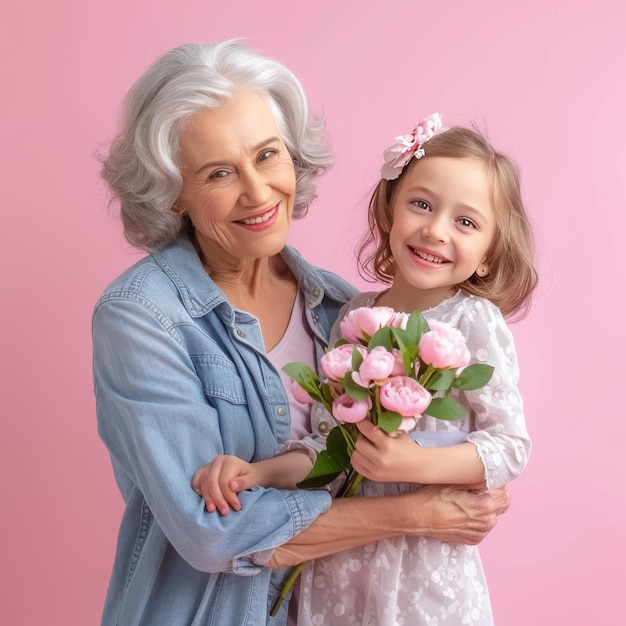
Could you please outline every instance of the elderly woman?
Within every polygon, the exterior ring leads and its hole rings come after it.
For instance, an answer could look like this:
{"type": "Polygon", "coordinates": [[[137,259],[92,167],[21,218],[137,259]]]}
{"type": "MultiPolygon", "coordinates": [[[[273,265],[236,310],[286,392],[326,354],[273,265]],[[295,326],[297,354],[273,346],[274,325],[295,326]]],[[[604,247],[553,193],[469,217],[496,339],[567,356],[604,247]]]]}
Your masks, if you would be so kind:
{"type": "MultiPolygon", "coordinates": [[[[287,605],[272,619],[267,614],[289,565],[397,534],[426,535],[450,541],[478,543],[509,504],[506,492],[479,495],[451,487],[432,487],[407,495],[332,501],[327,490],[296,491],[288,475],[279,489],[257,488],[240,494],[243,510],[224,516],[206,511],[203,500],[190,488],[193,471],[222,453],[256,461],[274,456],[280,446],[309,432],[310,422],[301,405],[291,401],[279,372],[284,363],[297,360],[315,366],[339,309],[356,291],[334,274],[311,266],[286,243],[291,218],[303,217],[315,193],[315,180],[332,162],[322,122],[311,119],[300,83],[285,67],[233,42],[212,45],[184,45],[158,59],[132,88],[126,102],[122,128],[103,164],[103,175],[120,206],[127,241],[150,254],[117,278],[98,300],[93,317],[94,372],[99,432],[110,453],[114,472],[126,506],[103,617],[103,624],[166,626],[286,624],[287,605]]],[[[311,464],[303,452],[302,464],[311,464]]]]}

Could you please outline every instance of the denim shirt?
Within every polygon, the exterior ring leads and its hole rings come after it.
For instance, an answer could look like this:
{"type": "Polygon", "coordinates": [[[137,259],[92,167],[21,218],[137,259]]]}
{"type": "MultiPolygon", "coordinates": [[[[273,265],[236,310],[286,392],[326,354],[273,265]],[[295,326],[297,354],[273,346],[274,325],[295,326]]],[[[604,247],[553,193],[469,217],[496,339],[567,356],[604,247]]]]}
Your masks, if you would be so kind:
{"type": "MultiPolygon", "coordinates": [[[[263,567],[273,548],[290,540],[331,505],[330,495],[325,490],[305,491],[255,488],[241,493],[242,510],[223,516],[205,511],[204,502],[190,487],[193,472],[219,454],[230,454],[252,461],[272,457],[289,436],[290,420],[287,394],[278,373],[267,358],[257,318],[233,308],[204,270],[188,237],[182,234],[167,250],[145,257],[113,282],[98,300],[93,317],[94,379],[99,434],[109,450],[116,479],[125,503],[114,564],[103,614],[102,624],[165,626],[208,625],[258,626],[262,624],[285,625],[287,601],[274,619],[267,615],[287,572],[263,567]]],[[[305,299],[306,314],[320,357],[340,307],[357,291],[338,276],[311,266],[293,249],[287,246],[281,254],[295,275],[305,299]]]]}

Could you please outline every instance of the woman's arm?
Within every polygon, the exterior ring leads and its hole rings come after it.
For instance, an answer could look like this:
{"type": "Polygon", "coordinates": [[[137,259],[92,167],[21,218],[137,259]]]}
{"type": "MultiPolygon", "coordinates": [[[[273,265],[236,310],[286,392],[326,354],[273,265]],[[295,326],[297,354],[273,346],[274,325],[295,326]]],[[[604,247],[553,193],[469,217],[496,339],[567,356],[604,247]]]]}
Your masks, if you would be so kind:
{"type": "Polygon", "coordinates": [[[318,558],[357,546],[398,535],[426,536],[453,543],[464,543],[472,545],[479,543],[497,523],[497,516],[509,509],[510,495],[504,488],[488,492],[477,493],[466,486],[426,486],[419,491],[395,496],[364,498],[335,499],[329,510],[323,513],[305,530],[285,544],[275,549],[266,565],[278,570],[314,558],[318,558]]]}
{"type": "MultiPolygon", "coordinates": [[[[275,454],[275,440],[269,424],[262,416],[268,411],[249,377],[240,376],[226,357],[214,351],[215,342],[203,339],[204,333],[181,335],[190,325],[181,313],[180,328],[144,296],[132,299],[129,289],[121,289],[99,304],[93,318],[94,358],[94,376],[99,433],[110,452],[117,480],[125,500],[141,493],[149,512],[178,553],[194,567],[202,571],[253,574],[259,571],[259,566],[252,563],[250,555],[270,549],[292,538],[332,504],[330,495],[323,491],[281,491],[274,489],[256,489],[239,493],[243,510],[225,517],[206,512],[204,502],[191,488],[191,479],[197,467],[223,453],[252,459],[275,454]],[[193,361],[185,341],[196,341],[192,353],[200,356],[193,361]]],[[[157,284],[153,291],[164,290],[157,284]]]]}

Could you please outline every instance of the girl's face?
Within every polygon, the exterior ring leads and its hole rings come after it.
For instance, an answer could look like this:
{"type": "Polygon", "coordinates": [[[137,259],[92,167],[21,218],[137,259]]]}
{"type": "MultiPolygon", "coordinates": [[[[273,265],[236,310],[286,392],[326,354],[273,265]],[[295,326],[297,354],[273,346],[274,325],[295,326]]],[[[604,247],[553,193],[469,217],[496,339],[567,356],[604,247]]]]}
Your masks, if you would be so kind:
{"type": "Polygon", "coordinates": [[[184,186],[175,206],[187,212],[195,228],[196,241],[208,266],[219,267],[223,266],[240,267],[246,260],[270,257],[278,253],[285,245],[293,208],[296,187],[294,166],[266,100],[258,93],[242,91],[237,93],[218,108],[204,109],[193,115],[181,134],[179,157],[184,186]]]}
{"type": "Polygon", "coordinates": [[[398,185],[392,205],[393,219],[390,235],[390,245],[396,265],[394,288],[415,289],[422,309],[433,306],[454,293],[457,286],[476,272],[486,275],[489,270],[484,260],[496,234],[497,218],[491,199],[491,188],[486,166],[482,160],[441,157],[425,157],[412,165],[398,185]]]}

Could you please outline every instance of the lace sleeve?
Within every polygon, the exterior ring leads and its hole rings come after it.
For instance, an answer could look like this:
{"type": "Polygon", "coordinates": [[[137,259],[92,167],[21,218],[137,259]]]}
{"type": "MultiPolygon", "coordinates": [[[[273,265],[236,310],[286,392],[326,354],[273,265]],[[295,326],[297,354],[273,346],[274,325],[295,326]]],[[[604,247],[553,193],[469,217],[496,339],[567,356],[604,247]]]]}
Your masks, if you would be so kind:
{"type": "Polygon", "coordinates": [[[487,363],[495,367],[493,376],[487,386],[477,390],[463,393],[461,400],[469,408],[470,432],[466,440],[475,444],[479,455],[485,467],[485,477],[488,489],[502,486],[520,474],[526,465],[531,449],[531,442],[526,428],[521,395],[518,387],[519,371],[513,336],[499,310],[487,300],[471,298],[465,301],[468,305],[458,326],[465,336],[473,361],[487,363]]]}

